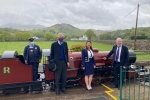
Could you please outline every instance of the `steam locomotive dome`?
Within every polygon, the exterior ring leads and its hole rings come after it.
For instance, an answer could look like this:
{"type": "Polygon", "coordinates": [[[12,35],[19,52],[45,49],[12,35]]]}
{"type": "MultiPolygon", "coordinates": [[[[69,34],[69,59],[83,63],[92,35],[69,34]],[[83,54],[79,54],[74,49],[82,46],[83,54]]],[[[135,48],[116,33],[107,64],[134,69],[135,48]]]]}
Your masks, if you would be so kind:
{"type": "Polygon", "coordinates": [[[50,56],[50,49],[42,49],[42,52],[44,56],[50,56]]]}
{"type": "Polygon", "coordinates": [[[17,58],[15,57],[19,54],[18,53],[17,51],[4,51],[1,57],[2,58],[17,58]]]}

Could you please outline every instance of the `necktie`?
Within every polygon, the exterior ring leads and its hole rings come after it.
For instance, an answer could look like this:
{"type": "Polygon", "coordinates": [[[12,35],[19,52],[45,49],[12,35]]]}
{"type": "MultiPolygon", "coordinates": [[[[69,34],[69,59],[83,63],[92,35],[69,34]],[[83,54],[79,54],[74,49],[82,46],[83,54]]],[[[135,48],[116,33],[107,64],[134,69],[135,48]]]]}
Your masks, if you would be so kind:
{"type": "Polygon", "coordinates": [[[115,61],[118,62],[119,52],[120,48],[119,46],[116,53],[116,57],[115,61]]]}
{"type": "Polygon", "coordinates": [[[89,50],[91,55],[91,59],[92,58],[92,54],[91,50],[89,50]]]}

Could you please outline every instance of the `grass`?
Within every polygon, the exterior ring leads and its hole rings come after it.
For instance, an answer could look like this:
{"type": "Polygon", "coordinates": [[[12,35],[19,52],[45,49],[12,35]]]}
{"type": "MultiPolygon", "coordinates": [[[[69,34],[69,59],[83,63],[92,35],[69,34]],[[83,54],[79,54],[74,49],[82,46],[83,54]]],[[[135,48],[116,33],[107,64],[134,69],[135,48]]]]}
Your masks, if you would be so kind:
{"type": "MultiPolygon", "coordinates": [[[[3,52],[7,50],[16,50],[19,54],[23,54],[24,47],[29,44],[27,43],[29,42],[0,42],[0,47],[1,45],[0,50],[0,54],[1,56],[3,52]]],[[[110,51],[112,49],[112,45],[103,44],[101,43],[93,42],[92,45],[93,48],[98,48],[100,52],[101,51],[110,51]]],[[[41,49],[49,49],[52,43],[53,42],[39,41],[34,41],[36,42],[34,43],[39,45],[41,49]]],[[[137,56],[137,60],[150,60],[150,57],[148,53],[144,52],[136,52],[137,56]]],[[[85,45],[85,42],[84,41],[80,42],[74,41],[68,41],[67,44],[68,42],[68,46],[70,49],[72,45],[75,44],[81,44],[85,45]]]]}
{"type": "MultiPolygon", "coordinates": [[[[29,44],[27,43],[29,42],[0,42],[0,46],[1,46],[0,50],[0,54],[1,54],[6,50],[18,50],[16,51],[20,54],[23,54],[24,47],[29,44]]],[[[109,51],[112,47],[111,45],[107,45],[94,42],[92,44],[93,48],[97,48],[101,51],[107,51],[105,50],[109,51]]],[[[43,41],[45,42],[36,42],[34,43],[39,45],[41,49],[50,49],[50,47],[52,43],[53,42],[47,42],[43,41]]],[[[68,48],[72,48],[70,47],[74,44],[81,44],[85,45],[85,42],[76,42],[71,41],[67,42],[68,44],[68,48]]]]}
{"type": "Polygon", "coordinates": [[[137,60],[150,60],[150,53],[148,52],[135,52],[137,57],[137,60]]]}

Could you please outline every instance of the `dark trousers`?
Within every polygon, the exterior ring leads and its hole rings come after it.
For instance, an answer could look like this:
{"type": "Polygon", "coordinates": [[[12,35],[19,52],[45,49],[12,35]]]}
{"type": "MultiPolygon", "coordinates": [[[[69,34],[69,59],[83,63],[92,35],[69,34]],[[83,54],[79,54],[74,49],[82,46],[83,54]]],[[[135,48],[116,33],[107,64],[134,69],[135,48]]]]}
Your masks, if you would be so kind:
{"type": "Polygon", "coordinates": [[[55,65],[57,65],[57,70],[55,72],[55,82],[56,90],[59,90],[60,89],[59,84],[61,78],[61,89],[65,89],[66,87],[66,82],[67,70],[67,66],[65,61],[61,61],[55,65]]]}
{"type": "Polygon", "coordinates": [[[32,65],[32,69],[33,81],[37,81],[38,77],[38,69],[39,63],[37,62],[29,62],[29,65],[32,65]]]}
{"type": "MultiPolygon", "coordinates": [[[[114,70],[114,84],[117,88],[119,86],[118,83],[119,82],[121,81],[118,81],[118,73],[120,76],[120,68],[124,66],[120,66],[122,65],[120,63],[116,63],[116,61],[113,66],[114,70]]],[[[122,83],[124,79],[124,77],[123,72],[122,74],[122,83]]]]}

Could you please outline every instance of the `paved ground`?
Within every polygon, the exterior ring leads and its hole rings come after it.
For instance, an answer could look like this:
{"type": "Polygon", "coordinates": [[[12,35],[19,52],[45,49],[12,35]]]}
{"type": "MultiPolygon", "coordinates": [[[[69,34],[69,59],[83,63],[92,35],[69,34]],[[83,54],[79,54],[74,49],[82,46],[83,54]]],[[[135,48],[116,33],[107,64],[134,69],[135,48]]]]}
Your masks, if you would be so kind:
{"type": "Polygon", "coordinates": [[[86,100],[107,100],[103,97],[99,97],[97,98],[85,99],[86,100]]]}
{"type": "Polygon", "coordinates": [[[92,92],[87,91],[85,88],[86,87],[81,86],[77,86],[72,88],[67,88],[68,94],[63,94],[62,92],[60,96],[56,96],[54,91],[45,91],[42,93],[37,94],[33,93],[29,94],[30,93],[24,94],[13,94],[4,96],[0,96],[0,100],[114,100],[110,98],[105,92],[105,90],[107,90],[106,88],[101,85],[96,85],[94,86],[93,87],[94,91],[92,92]]]}
{"type": "Polygon", "coordinates": [[[88,100],[105,100],[107,99],[103,97],[99,97],[97,98],[85,99],[88,100]]]}

